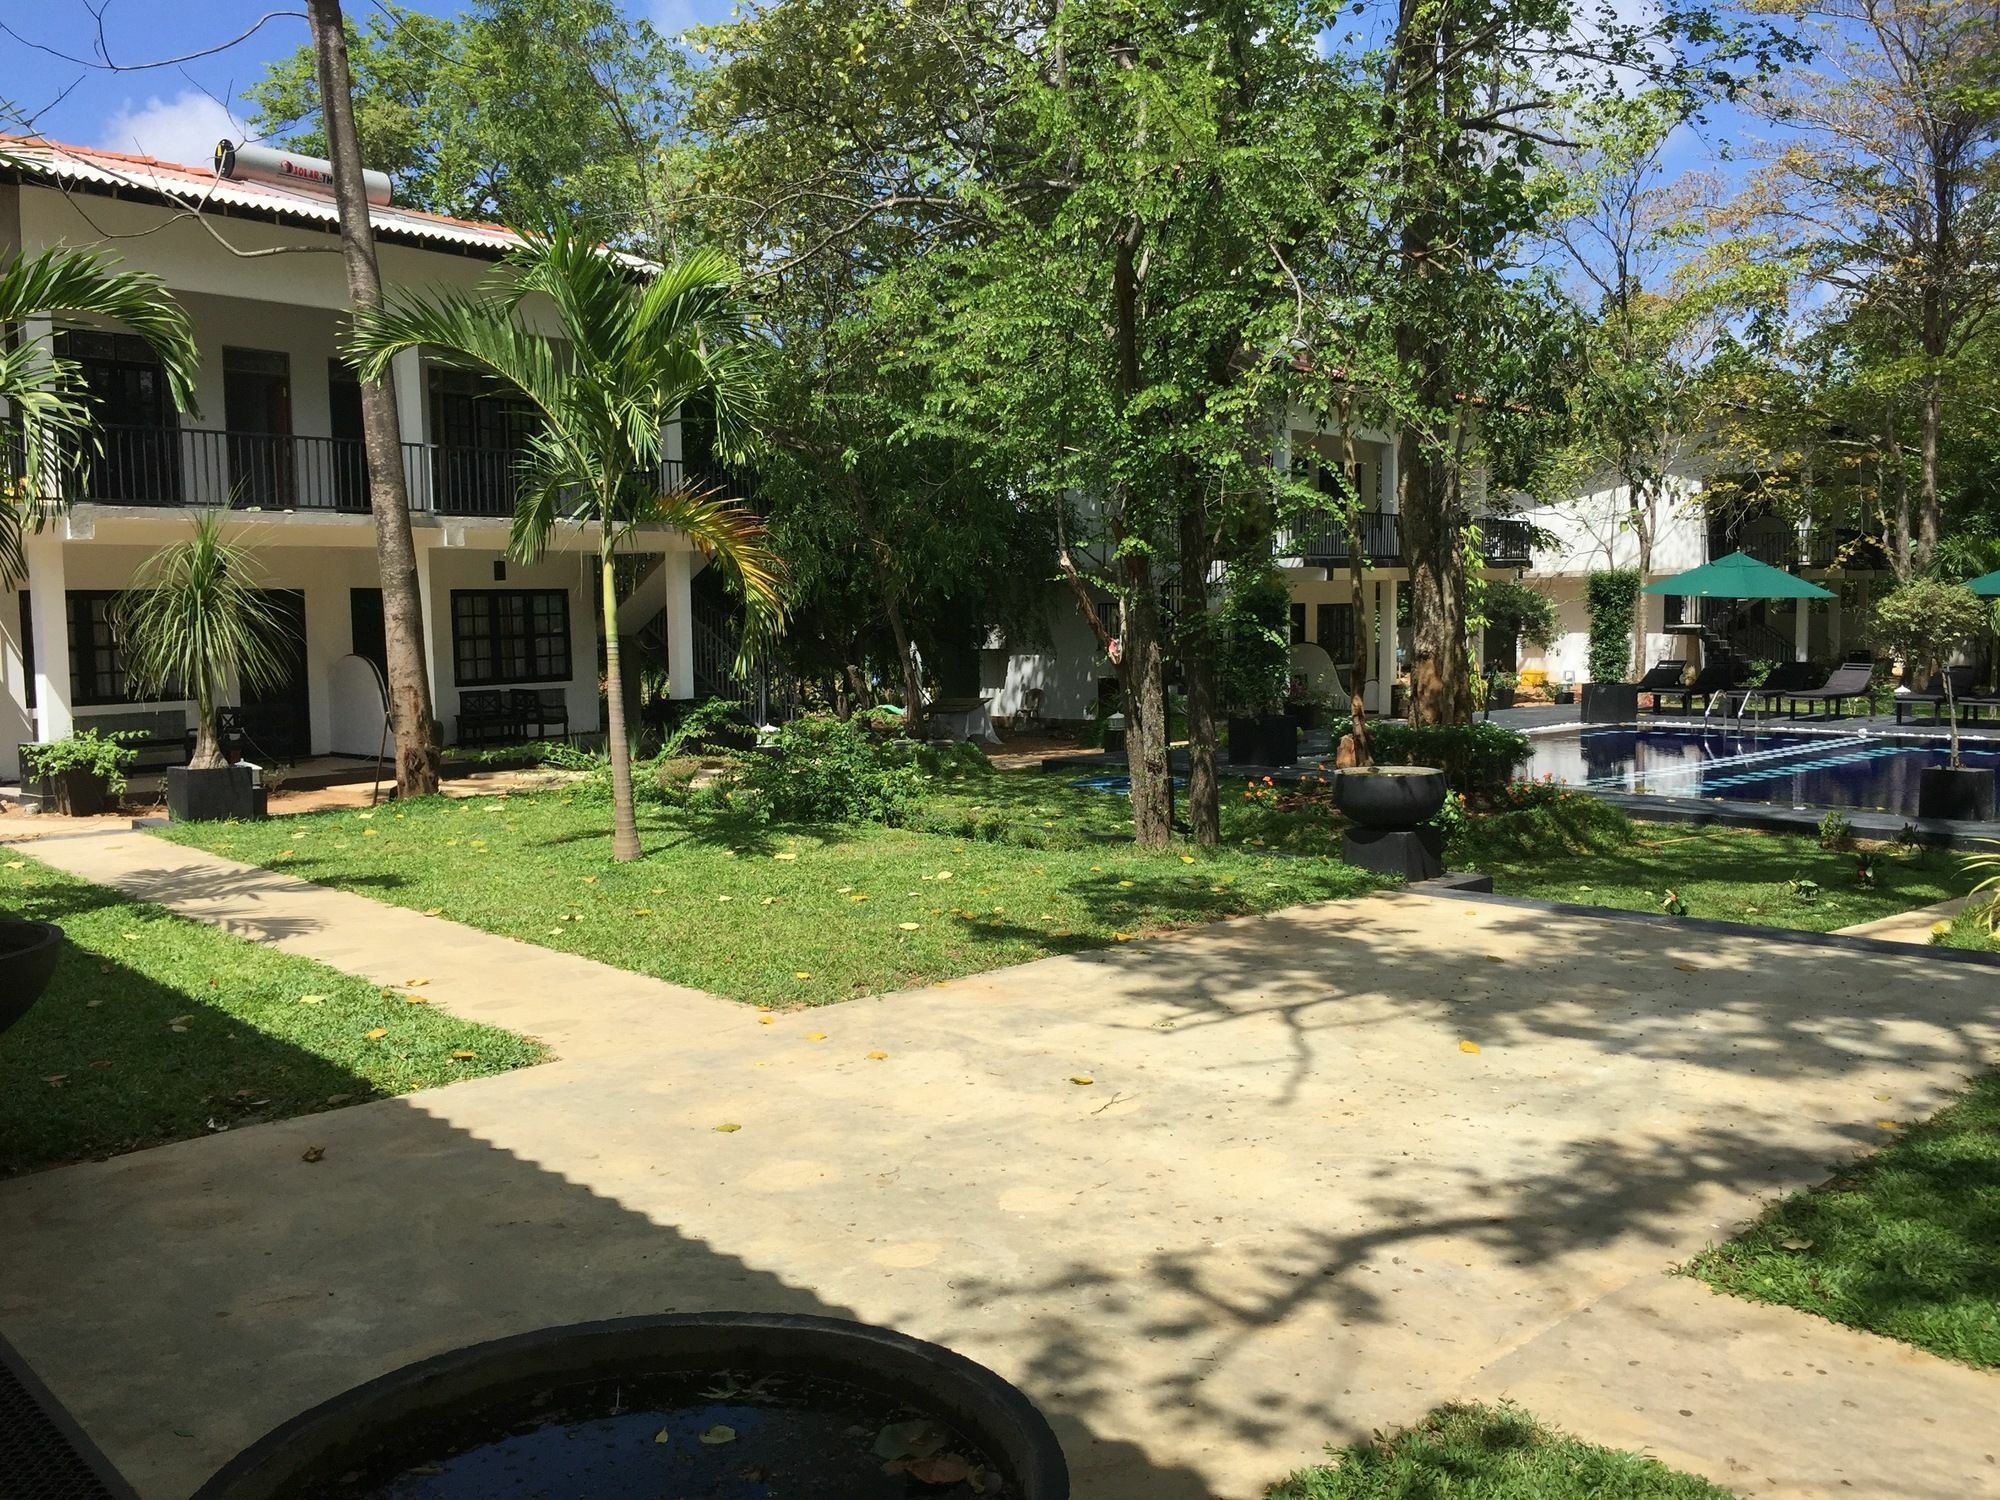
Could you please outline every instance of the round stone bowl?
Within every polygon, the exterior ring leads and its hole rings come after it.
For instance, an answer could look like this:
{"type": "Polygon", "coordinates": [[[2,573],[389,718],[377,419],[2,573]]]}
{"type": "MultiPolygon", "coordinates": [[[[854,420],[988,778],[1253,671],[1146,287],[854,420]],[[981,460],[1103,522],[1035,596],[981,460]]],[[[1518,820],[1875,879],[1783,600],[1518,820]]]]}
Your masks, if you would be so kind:
{"type": "Polygon", "coordinates": [[[1442,806],[1447,792],[1444,774],[1440,769],[1408,766],[1383,766],[1370,768],[1339,770],[1334,781],[1335,804],[1353,824],[1365,828],[1403,830],[1416,828],[1429,820],[1442,806]]]}
{"type": "Polygon", "coordinates": [[[340,1395],[278,1427],[233,1459],[198,1490],[192,1500],[271,1500],[324,1491],[330,1478],[418,1469],[448,1456],[455,1431],[472,1437],[514,1417],[532,1420],[554,1391],[682,1375],[768,1375],[836,1381],[900,1404],[955,1429],[1000,1474],[1008,1500],[1066,1500],[1071,1492],[1063,1453],[1047,1422],[1025,1396],[993,1372],[949,1350],[878,1327],[816,1316],[709,1313],[644,1316],[547,1329],[476,1345],[402,1368],[340,1395]]]}
{"type": "Polygon", "coordinates": [[[4,1032],[32,1006],[51,980],[62,948],[63,930],[57,925],[35,922],[22,922],[0,919],[0,1032],[4,1032]]]}

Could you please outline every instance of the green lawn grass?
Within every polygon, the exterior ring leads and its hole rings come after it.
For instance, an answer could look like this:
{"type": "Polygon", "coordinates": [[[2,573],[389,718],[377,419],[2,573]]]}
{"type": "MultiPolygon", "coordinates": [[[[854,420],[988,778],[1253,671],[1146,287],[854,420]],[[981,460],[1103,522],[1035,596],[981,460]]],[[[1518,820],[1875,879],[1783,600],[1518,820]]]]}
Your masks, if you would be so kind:
{"type": "Polygon", "coordinates": [[[1218,852],[1138,850],[1129,844],[1129,807],[1121,797],[1069,788],[1059,777],[1025,772],[971,776],[943,788],[920,810],[924,826],[953,828],[952,834],[876,826],[772,827],[723,812],[640,803],[644,859],[621,866],[610,859],[608,804],[585,789],[465,800],[433,799],[367,812],[331,812],[242,825],[175,825],[166,836],[229,856],[704,990],[772,1006],[829,1003],[1306,901],[1352,896],[1374,887],[1370,877],[1327,856],[1271,847],[1293,830],[1231,808],[1231,844],[1218,852]]]}
{"type": "Polygon", "coordinates": [[[1357,1443],[1335,1453],[1332,1465],[1301,1471],[1271,1490],[1270,1500],[1730,1500],[1730,1492],[1644,1456],[1587,1444],[1544,1426],[1514,1408],[1455,1404],[1438,1408],[1420,1424],[1382,1439],[1357,1443]]]}
{"type": "Polygon", "coordinates": [[[544,1056],[539,1045],[501,1030],[460,1020],[365,982],[62,874],[13,849],[0,849],[0,914],[61,924],[68,939],[51,986],[33,1008],[0,1039],[0,1176],[110,1155],[239,1126],[303,1114],[533,1063],[544,1056]]]}
{"type": "Polygon", "coordinates": [[[1741,829],[1641,823],[1631,844],[1587,854],[1538,854],[1481,860],[1478,867],[1493,876],[1497,892],[1554,901],[1658,913],[1670,890],[1686,902],[1688,916],[1811,931],[1827,931],[1963,896],[1970,885],[1955,856],[1943,851],[1881,849],[1873,884],[1859,879],[1857,854],[1821,849],[1813,837],[1741,829]]]}
{"type": "Polygon", "coordinates": [[[1715,1288],[1759,1301],[1783,1304],[1979,1366],[2000,1367],[2000,1073],[1978,1079],[1955,1103],[1931,1119],[1894,1134],[1885,1146],[1824,1185],[1777,1202],[1745,1233],[1698,1256],[1687,1269],[1715,1288]]]}

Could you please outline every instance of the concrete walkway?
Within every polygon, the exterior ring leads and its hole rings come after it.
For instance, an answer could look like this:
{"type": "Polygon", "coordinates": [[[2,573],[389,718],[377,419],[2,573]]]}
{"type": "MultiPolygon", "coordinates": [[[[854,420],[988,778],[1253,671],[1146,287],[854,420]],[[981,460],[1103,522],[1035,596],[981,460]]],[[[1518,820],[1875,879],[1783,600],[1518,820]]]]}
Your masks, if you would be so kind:
{"type": "Polygon", "coordinates": [[[1309,907],[759,1023],[747,1009],[134,836],[51,843],[36,856],[383,981],[426,971],[435,1003],[549,1037],[563,1060],[538,1068],[0,1184],[0,1325],[149,1499],[183,1496],[233,1451],[296,1411],[410,1359],[533,1326],[673,1308],[793,1309],[859,1317],[951,1344],[1022,1384],[1058,1426],[1083,1500],[1245,1500],[1331,1442],[1413,1419],[1441,1399],[1508,1396],[1593,1440],[1648,1449],[1750,1496],[2000,1496],[1994,1437],[2000,1379],[1796,1313],[1724,1299],[1666,1270],[1755,1211],[1760,1196],[1812,1183],[2000,1055],[1994,969],[1896,952],[1838,952],[1409,893],[1309,907]]]}
{"type": "Polygon", "coordinates": [[[1968,895],[1926,907],[1836,929],[1836,935],[1862,937],[1929,946],[1933,927],[1940,923],[1950,924],[1972,900],[1968,895]]]}

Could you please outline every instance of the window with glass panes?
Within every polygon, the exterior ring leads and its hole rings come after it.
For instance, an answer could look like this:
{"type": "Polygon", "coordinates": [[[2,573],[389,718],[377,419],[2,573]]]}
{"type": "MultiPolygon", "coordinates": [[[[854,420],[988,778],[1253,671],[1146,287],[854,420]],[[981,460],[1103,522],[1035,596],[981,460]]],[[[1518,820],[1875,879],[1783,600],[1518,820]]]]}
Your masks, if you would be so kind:
{"type": "Polygon", "coordinates": [[[1316,635],[1317,642],[1335,662],[1345,663],[1353,659],[1355,652],[1355,612],[1352,603],[1321,603],[1317,606],[1316,635]]]}
{"type": "Polygon", "coordinates": [[[132,701],[127,677],[115,635],[114,607],[117,596],[114,591],[71,591],[66,594],[73,703],[80,705],[114,704],[132,701]]]}
{"type": "Polygon", "coordinates": [[[452,613],[455,685],[462,687],[518,683],[567,681],[571,674],[568,596],[566,590],[453,590],[452,613]]]}

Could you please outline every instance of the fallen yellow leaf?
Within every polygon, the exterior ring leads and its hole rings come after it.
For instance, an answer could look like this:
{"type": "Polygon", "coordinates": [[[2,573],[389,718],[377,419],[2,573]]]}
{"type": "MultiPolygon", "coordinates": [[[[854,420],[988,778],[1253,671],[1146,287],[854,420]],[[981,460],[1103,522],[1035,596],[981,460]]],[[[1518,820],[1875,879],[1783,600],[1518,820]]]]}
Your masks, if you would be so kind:
{"type": "Polygon", "coordinates": [[[1882,1119],[1875,1122],[1878,1128],[1887,1131],[1897,1131],[1903,1128],[1902,1123],[1892,1120],[1882,1119]]]}
{"type": "Polygon", "coordinates": [[[1479,1044],[1469,1040],[1461,1040],[1458,1045],[1460,1051],[1467,1054],[1477,1054],[1481,1052],[1479,1044]]]}
{"type": "Polygon", "coordinates": [[[885,1060],[888,1056],[887,1051],[877,1050],[872,1050],[864,1055],[869,1060],[885,1060]]]}
{"type": "Polygon", "coordinates": [[[1073,1084],[1078,1085],[1090,1085],[1094,1083],[1094,1078],[1090,1075],[1084,1074],[1070,1075],[1069,1081],[1073,1084]]]}
{"type": "Polygon", "coordinates": [[[731,1122],[715,1125],[712,1129],[718,1133],[734,1133],[741,1129],[740,1124],[731,1122]]]}
{"type": "Polygon", "coordinates": [[[326,997],[319,994],[308,994],[300,996],[300,1003],[308,1005],[315,1005],[323,1003],[326,997]]]}
{"type": "Polygon", "coordinates": [[[820,1042],[827,1039],[827,1033],[818,1031],[806,1033],[805,1039],[811,1042],[820,1042]]]}
{"type": "Polygon", "coordinates": [[[913,922],[905,922],[898,924],[901,931],[912,932],[920,930],[920,924],[913,922]]]}
{"type": "Polygon", "coordinates": [[[811,971],[794,971],[794,978],[801,980],[810,979],[812,976],[811,971]]]}
{"type": "Polygon", "coordinates": [[[403,982],[406,987],[422,987],[427,985],[430,981],[426,978],[408,978],[403,982]]]}
{"type": "Polygon", "coordinates": [[[775,1017],[769,1014],[760,1014],[757,1018],[760,1024],[770,1025],[775,1023],[775,1017]]]}
{"type": "Polygon", "coordinates": [[[1697,973],[1702,972],[1701,966],[1692,963],[1684,962],[1676,962],[1674,966],[1679,971],[1691,973],[1697,973]]]}
{"type": "Polygon", "coordinates": [[[1803,1251],[1812,1248],[1813,1240],[1797,1237],[1789,1237],[1779,1242],[1781,1248],[1792,1251],[1803,1251]]]}
{"type": "Polygon", "coordinates": [[[723,1445],[735,1441],[737,1436],[735,1430],[725,1425],[717,1424],[699,1435],[699,1441],[706,1445],[723,1445]]]}
{"type": "Polygon", "coordinates": [[[797,854],[792,851],[782,851],[773,854],[772,858],[775,860],[786,861],[792,861],[797,859],[797,854]]]}
{"type": "Polygon", "coordinates": [[[434,907],[423,910],[423,915],[433,917],[442,915],[443,909],[438,907],[434,907]]]}
{"type": "Polygon", "coordinates": [[[1195,856],[1184,854],[1180,857],[1183,864],[1191,864],[1195,862],[1195,856]]]}
{"type": "Polygon", "coordinates": [[[412,995],[407,995],[403,997],[406,1003],[412,1005],[426,1005],[428,1002],[427,997],[412,995]]]}
{"type": "Polygon", "coordinates": [[[587,875],[580,877],[583,883],[594,884],[598,882],[599,877],[595,875],[587,875]]]}
{"type": "Polygon", "coordinates": [[[374,1040],[382,1038],[387,1035],[387,1027],[377,1027],[369,1030],[365,1034],[365,1039],[374,1040]]]}
{"type": "Polygon", "coordinates": [[[1133,935],[1129,933],[1119,932],[1113,932],[1112,937],[1113,941],[1121,943],[1130,941],[1133,935]]]}
{"type": "Polygon", "coordinates": [[[378,831],[372,828],[362,830],[363,837],[374,837],[379,836],[378,831]]]}
{"type": "Polygon", "coordinates": [[[470,1060],[477,1056],[476,1051],[469,1049],[455,1049],[450,1053],[450,1057],[455,1060],[470,1060]]]}

